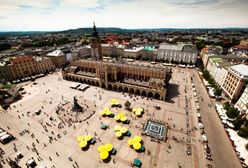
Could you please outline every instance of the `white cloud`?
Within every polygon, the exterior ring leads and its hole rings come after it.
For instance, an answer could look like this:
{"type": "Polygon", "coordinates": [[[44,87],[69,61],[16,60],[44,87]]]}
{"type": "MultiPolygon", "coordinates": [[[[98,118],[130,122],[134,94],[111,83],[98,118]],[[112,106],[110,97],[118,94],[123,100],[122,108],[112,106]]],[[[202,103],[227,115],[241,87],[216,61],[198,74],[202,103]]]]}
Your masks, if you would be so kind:
{"type": "Polygon", "coordinates": [[[69,0],[22,0],[0,0],[0,30],[59,30],[82,27],[91,27],[94,19],[98,27],[111,27],[134,28],[182,27],[248,27],[248,21],[247,19],[248,9],[247,0],[188,0],[190,1],[178,0],[174,1],[170,0],[165,1],[163,0],[124,0],[69,0]]]}

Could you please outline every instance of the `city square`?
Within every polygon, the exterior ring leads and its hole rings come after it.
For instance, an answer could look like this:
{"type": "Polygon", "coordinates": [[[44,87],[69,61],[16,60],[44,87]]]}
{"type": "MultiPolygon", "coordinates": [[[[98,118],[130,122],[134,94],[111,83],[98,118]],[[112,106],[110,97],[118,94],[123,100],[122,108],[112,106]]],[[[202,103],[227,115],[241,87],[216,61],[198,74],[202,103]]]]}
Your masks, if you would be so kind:
{"type": "MultiPolygon", "coordinates": [[[[5,112],[1,112],[1,126],[17,139],[2,147],[6,153],[6,157],[14,160],[16,156],[15,150],[22,153],[25,157],[20,160],[19,165],[25,166],[26,162],[32,158],[36,161],[37,165],[61,167],[70,167],[74,166],[83,167],[130,167],[136,157],[142,162],[142,167],[204,167],[208,162],[204,156],[204,149],[198,124],[195,106],[192,97],[193,93],[189,92],[185,93],[185,87],[190,87],[190,75],[175,68],[172,75],[171,86],[172,92],[168,94],[168,101],[162,101],[125,93],[109,91],[98,87],[92,86],[83,92],[69,87],[76,82],[62,80],[60,72],[55,72],[44,77],[37,79],[33,82],[22,83],[23,87],[26,92],[22,99],[12,104],[10,109],[5,112]],[[88,109],[82,113],[93,113],[85,120],[70,122],[66,119],[66,115],[58,115],[55,110],[67,102],[72,103],[75,95],[80,105],[88,109]],[[160,141],[143,134],[143,130],[144,126],[149,119],[161,121],[167,124],[166,136],[166,140],[160,141]],[[140,152],[136,151],[129,146],[127,142],[129,138],[125,136],[121,139],[116,138],[114,129],[116,125],[126,127],[131,133],[131,139],[135,136],[141,136],[146,151],[140,152]],[[111,143],[117,151],[115,155],[111,155],[109,161],[105,162],[100,159],[97,149],[101,144],[111,143]],[[114,118],[104,117],[99,113],[105,108],[108,108],[116,115],[122,111],[130,121],[130,124],[117,123],[114,118]],[[77,137],[81,135],[90,135],[96,138],[96,143],[89,146],[87,150],[82,150],[77,143],[77,137]],[[141,117],[137,117],[133,112],[125,110],[125,102],[128,100],[131,104],[131,108],[139,107],[144,109],[144,113],[141,117]],[[186,104],[185,99],[185,95],[189,100],[189,120],[190,131],[187,129],[185,108],[186,104]],[[120,103],[122,107],[111,107],[111,99],[117,99],[120,103]],[[38,116],[34,112],[38,110],[42,110],[38,116]],[[101,129],[102,124],[107,126],[106,130],[101,129]],[[190,154],[189,149],[187,144],[190,144],[190,154]],[[157,105],[162,109],[156,109],[157,105]]],[[[64,108],[72,108],[68,105],[64,105],[64,108]]]]}

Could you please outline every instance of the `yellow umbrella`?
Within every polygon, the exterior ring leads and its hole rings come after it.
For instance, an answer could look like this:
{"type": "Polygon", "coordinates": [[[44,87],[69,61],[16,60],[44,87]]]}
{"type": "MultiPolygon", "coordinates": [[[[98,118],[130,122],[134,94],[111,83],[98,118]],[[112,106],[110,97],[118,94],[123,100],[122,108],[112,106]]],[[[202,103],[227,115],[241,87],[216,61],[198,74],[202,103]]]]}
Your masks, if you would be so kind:
{"type": "Polygon", "coordinates": [[[115,115],[115,120],[120,120],[121,118],[118,114],[116,117],[115,115]]]}
{"type": "Polygon", "coordinates": [[[98,152],[102,152],[106,150],[105,149],[104,145],[100,145],[98,148],[98,152]]]}
{"type": "Polygon", "coordinates": [[[108,158],[109,154],[107,151],[102,151],[100,154],[100,158],[103,160],[108,158]]]}
{"type": "Polygon", "coordinates": [[[132,111],[136,113],[136,112],[141,113],[143,112],[143,108],[137,107],[139,108],[133,108],[132,111]]]}
{"type": "Polygon", "coordinates": [[[145,110],[144,109],[139,107],[138,109],[141,113],[145,110]]]}
{"type": "Polygon", "coordinates": [[[123,113],[119,113],[118,116],[123,117],[126,115],[123,113]]]}
{"type": "Polygon", "coordinates": [[[101,111],[100,113],[101,115],[105,115],[105,111],[101,111]]]}
{"type": "Polygon", "coordinates": [[[84,137],[86,141],[90,141],[93,137],[91,135],[87,135],[84,137]]]}
{"type": "Polygon", "coordinates": [[[110,152],[113,148],[112,144],[109,143],[104,145],[105,150],[109,152],[109,150],[110,152]]]}
{"type": "Polygon", "coordinates": [[[115,99],[112,99],[111,101],[111,105],[116,105],[120,104],[119,100],[115,99]]]}
{"type": "Polygon", "coordinates": [[[115,132],[115,134],[116,137],[121,137],[122,135],[123,134],[119,131],[115,132]]]}
{"type": "Polygon", "coordinates": [[[108,111],[110,109],[108,108],[104,108],[103,111],[108,111]]]}
{"type": "Polygon", "coordinates": [[[77,137],[77,141],[80,142],[84,140],[84,136],[81,135],[77,137]]]}
{"type": "Polygon", "coordinates": [[[125,117],[121,117],[121,121],[123,122],[127,120],[127,118],[125,117]]]}
{"type": "Polygon", "coordinates": [[[132,110],[134,113],[137,109],[138,108],[133,108],[132,110]]]}
{"type": "Polygon", "coordinates": [[[107,116],[108,115],[111,115],[113,113],[109,110],[105,112],[107,116]]]}
{"type": "Polygon", "coordinates": [[[124,127],[123,126],[120,130],[121,133],[126,133],[128,129],[124,127]]]}
{"type": "Polygon", "coordinates": [[[80,142],[79,145],[82,149],[83,148],[87,146],[87,142],[88,141],[84,140],[80,142]]]}
{"type": "Polygon", "coordinates": [[[121,128],[121,126],[119,125],[117,125],[114,127],[115,131],[119,131],[121,128]]]}
{"type": "Polygon", "coordinates": [[[135,113],[137,116],[141,115],[141,112],[140,111],[136,111],[135,113]]]}
{"type": "Polygon", "coordinates": [[[136,136],[133,138],[135,142],[141,142],[142,138],[140,136],[136,136]]]}
{"type": "Polygon", "coordinates": [[[135,140],[134,142],[134,139],[130,138],[128,141],[128,143],[130,146],[134,144],[135,140]]]}
{"type": "Polygon", "coordinates": [[[136,141],[133,145],[133,146],[135,150],[139,150],[141,147],[141,143],[137,142],[136,141]]]}

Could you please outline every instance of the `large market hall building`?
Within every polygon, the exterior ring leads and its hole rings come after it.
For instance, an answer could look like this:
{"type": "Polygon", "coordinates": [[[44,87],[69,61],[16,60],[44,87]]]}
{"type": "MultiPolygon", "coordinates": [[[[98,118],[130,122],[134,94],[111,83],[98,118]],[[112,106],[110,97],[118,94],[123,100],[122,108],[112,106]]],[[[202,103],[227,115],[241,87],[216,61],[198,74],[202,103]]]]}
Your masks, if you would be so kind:
{"type": "MultiPolygon", "coordinates": [[[[165,100],[166,96],[166,88],[169,81],[171,77],[171,69],[150,67],[144,66],[135,65],[131,65],[123,63],[114,63],[101,60],[101,53],[100,49],[96,43],[96,40],[94,40],[94,46],[98,49],[95,51],[100,53],[94,53],[98,59],[94,58],[90,60],[78,60],[71,63],[71,65],[63,70],[62,73],[64,79],[88,84],[104,88],[110,90],[125,92],[142,96],[147,97],[153,98],[161,100],[165,100]]],[[[94,25],[93,34],[93,40],[96,33],[95,32],[96,30],[94,25]]]]}

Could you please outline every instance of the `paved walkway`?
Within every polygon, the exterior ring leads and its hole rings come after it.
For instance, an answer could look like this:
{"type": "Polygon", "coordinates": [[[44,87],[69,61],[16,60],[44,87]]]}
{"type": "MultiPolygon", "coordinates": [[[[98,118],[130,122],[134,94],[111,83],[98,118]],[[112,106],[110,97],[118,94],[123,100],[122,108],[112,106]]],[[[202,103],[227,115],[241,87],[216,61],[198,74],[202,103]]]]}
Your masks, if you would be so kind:
{"type": "Polygon", "coordinates": [[[190,70],[192,75],[194,75],[193,80],[196,88],[197,94],[197,95],[201,95],[204,101],[199,100],[201,101],[199,103],[201,108],[200,111],[206,134],[207,134],[210,148],[213,156],[213,162],[215,167],[218,168],[240,168],[241,164],[232,146],[223,126],[219,118],[217,113],[214,108],[214,106],[211,101],[205,88],[202,83],[200,78],[196,70],[190,70]],[[208,105],[211,104],[211,107],[208,105]]]}

